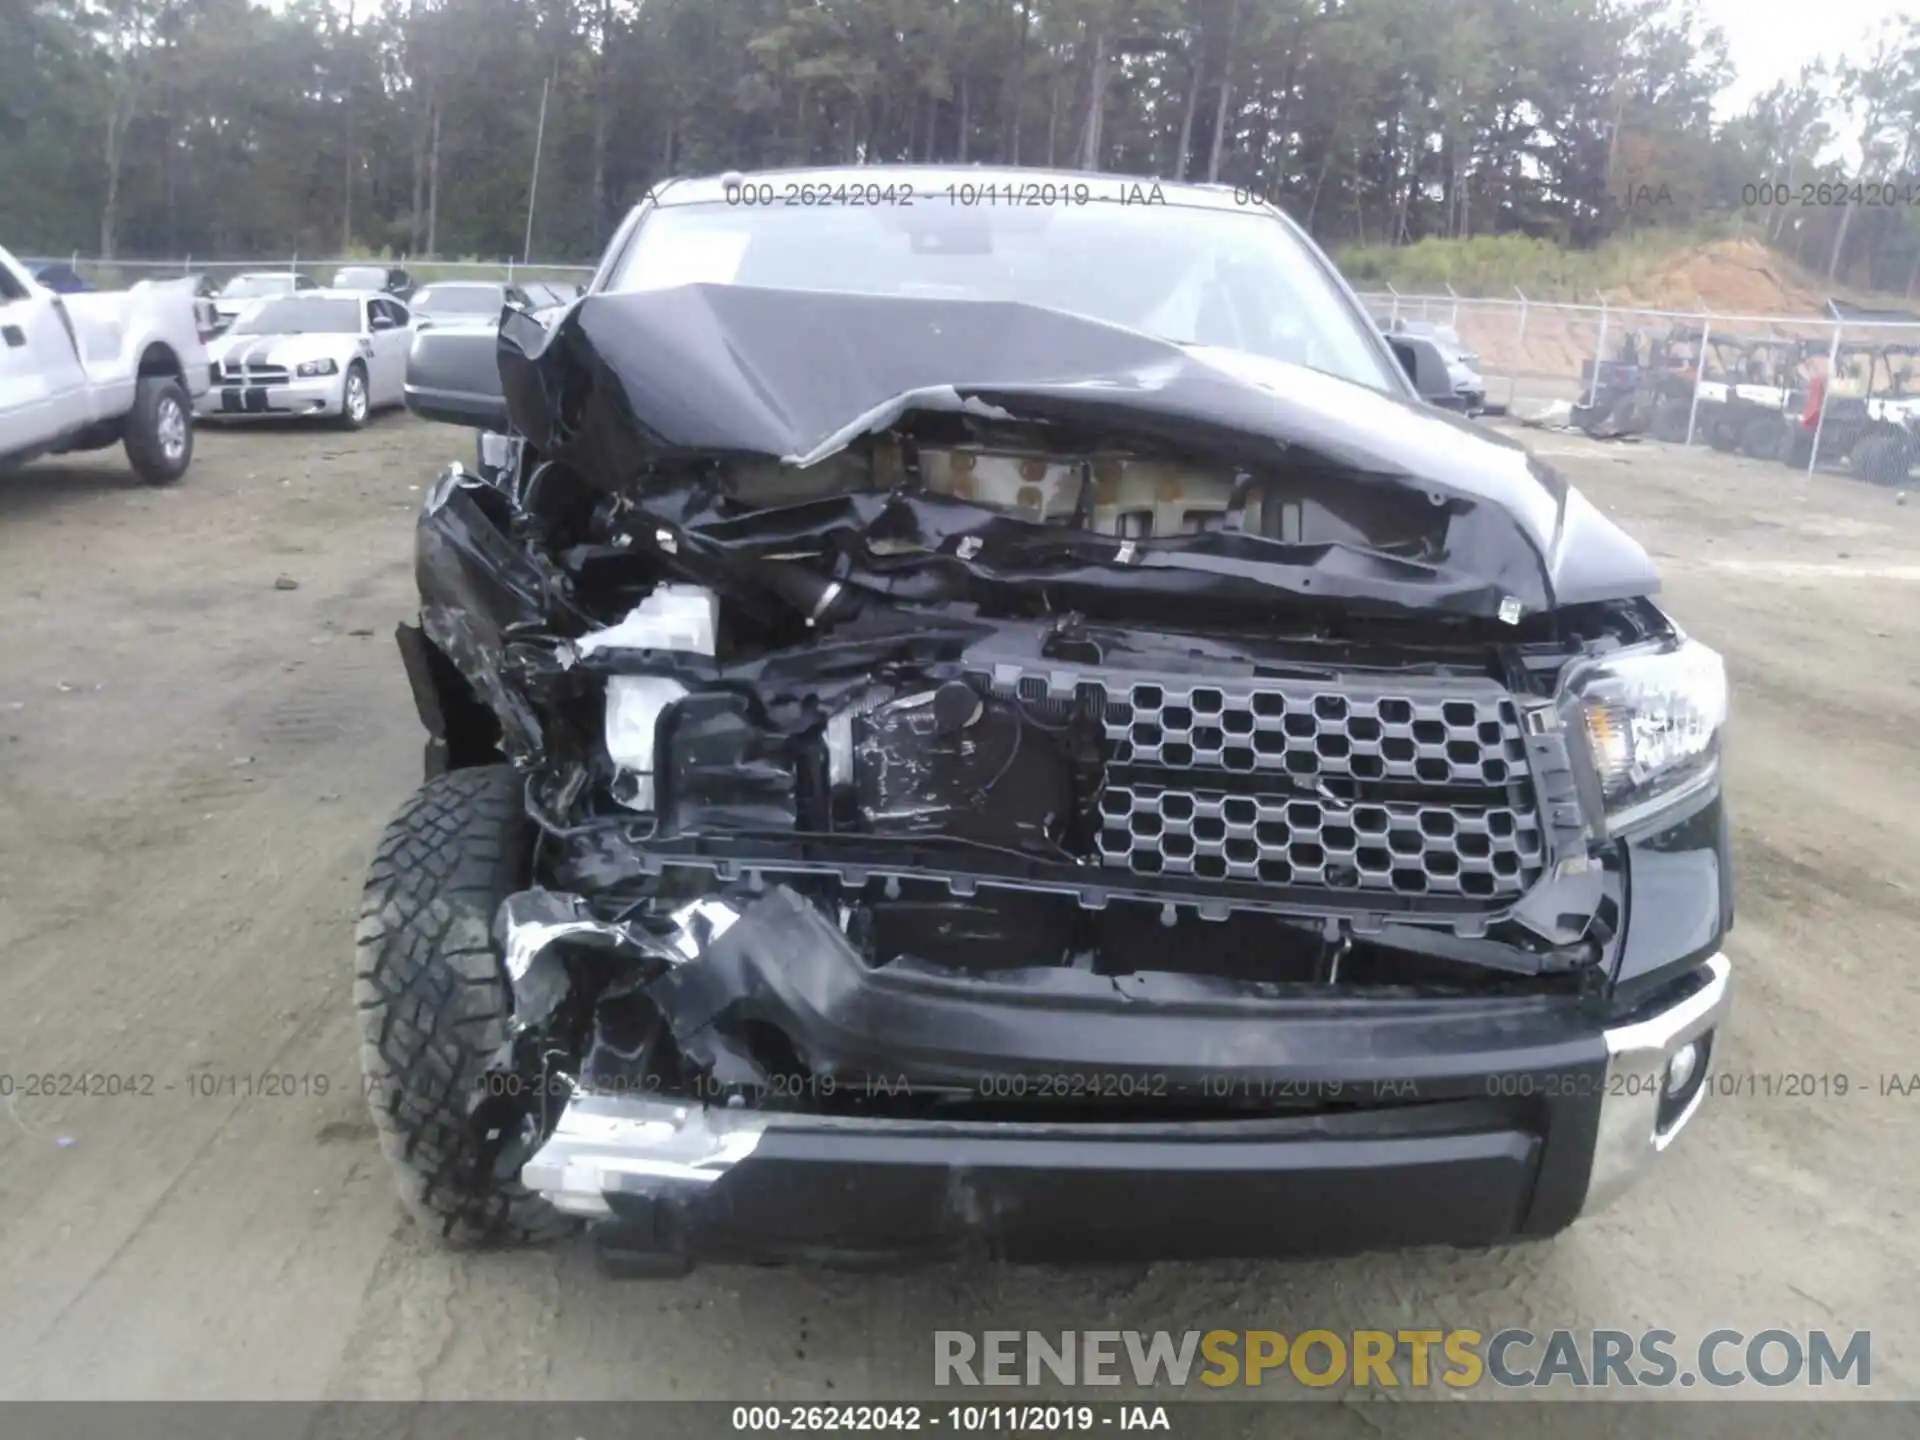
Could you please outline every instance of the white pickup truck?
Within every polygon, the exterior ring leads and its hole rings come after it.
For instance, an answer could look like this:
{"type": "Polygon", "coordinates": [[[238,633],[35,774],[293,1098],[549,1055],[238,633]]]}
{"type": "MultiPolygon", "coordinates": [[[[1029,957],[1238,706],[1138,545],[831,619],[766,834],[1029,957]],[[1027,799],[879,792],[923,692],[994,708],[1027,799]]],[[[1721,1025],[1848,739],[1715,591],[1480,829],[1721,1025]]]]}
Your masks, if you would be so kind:
{"type": "Polygon", "coordinates": [[[136,291],[57,295],[37,284],[8,251],[0,248],[0,471],[47,454],[99,449],[123,443],[133,470],[148,484],[165,484],[181,478],[193,457],[193,403],[210,385],[209,363],[190,294],[158,286],[136,291]]]}

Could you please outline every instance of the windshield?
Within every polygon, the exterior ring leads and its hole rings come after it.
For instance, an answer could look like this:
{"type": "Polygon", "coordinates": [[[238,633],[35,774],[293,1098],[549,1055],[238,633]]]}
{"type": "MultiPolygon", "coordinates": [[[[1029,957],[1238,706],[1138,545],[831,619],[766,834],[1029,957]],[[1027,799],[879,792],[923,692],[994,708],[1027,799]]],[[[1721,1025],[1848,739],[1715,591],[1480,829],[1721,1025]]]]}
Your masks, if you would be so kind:
{"type": "Polygon", "coordinates": [[[495,315],[504,307],[505,287],[466,284],[446,286],[430,286],[416,293],[412,303],[416,311],[437,315],[454,314],[495,315]]]}
{"type": "Polygon", "coordinates": [[[378,267],[347,267],[336,272],[332,281],[334,288],[380,290],[387,284],[387,271],[378,267]]]}
{"type": "Polygon", "coordinates": [[[997,208],[951,205],[934,196],[916,197],[913,207],[823,207],[768,210],[721,202],[660,208],[647,217],[607,288],[638,291],[694,283],[719,283],[888,295],[1021,301],[1125,326],[1177,343],[1223,347],[1299,364],[1384,391],[1399,388],[1358,313],[1347,303],[1306,248],[1271,214],[1168,205],[997,208]]]}
{"type": "Polygon", "coordinates": [[[335,298],[291,297],[266,303],[235,323],[229,333],[240,335],[319,333],[359,333],[361,303],[356,300],[335,298]]]}
{"type": "Polygon", "coordinates": [[[223,298],[244,298],[286,293],[294,288],[293,276],[288,275],[242,275],[229,280],[220,293],[223,298]]]}

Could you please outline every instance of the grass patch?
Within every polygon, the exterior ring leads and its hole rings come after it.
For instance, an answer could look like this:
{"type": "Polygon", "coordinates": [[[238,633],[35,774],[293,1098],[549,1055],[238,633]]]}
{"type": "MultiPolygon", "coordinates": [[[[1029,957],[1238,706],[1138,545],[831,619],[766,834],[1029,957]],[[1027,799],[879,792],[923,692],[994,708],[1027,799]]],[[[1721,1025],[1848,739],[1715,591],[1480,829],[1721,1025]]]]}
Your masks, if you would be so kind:
{"type": "Polygon", "coordinates": [[[1444,293],[1448,284],[1462,296],[1511,296],[1517,288],[1531,300],[1593,301],[1596,293],[1626,286],[1679,251],[1726,236],[1727,230],[1647,230],[1619,237],[1593,249],[1572,249],[1549,240],[1514,234],[1481,236],[1460,240],[1428,238],[1408,246],[1350,246],[1336,251],[1333,258],[1356,289],[1384,289],[1387,285],[1408,293],[1444,293]]]}

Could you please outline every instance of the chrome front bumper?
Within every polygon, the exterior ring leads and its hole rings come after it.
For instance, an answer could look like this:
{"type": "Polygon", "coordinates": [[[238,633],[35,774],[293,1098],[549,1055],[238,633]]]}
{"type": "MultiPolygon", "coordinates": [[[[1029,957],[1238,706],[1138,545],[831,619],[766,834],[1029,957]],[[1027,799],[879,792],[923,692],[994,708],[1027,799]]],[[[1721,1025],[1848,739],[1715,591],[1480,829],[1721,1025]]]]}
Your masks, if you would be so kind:
{"type": "Polygon", "coordinates": [[[1612,1202],[1665,1150],[1696,1113],[1711,1086],[1710,1066],[1714,1044],[1730,1008],[1731,967],[1724,954],[1715,953],[1700,967],[1698,984],[1689,994],[1656,1013],[1605,1031],[1608,1058],[1587,1195],[1582,1214],[1590,1214],[1612,1202]],[[1676,1055],[1697,1042],[1692,1080],[1677,1096],[1667,1097],[1667,1083],[1676,1055]]]}

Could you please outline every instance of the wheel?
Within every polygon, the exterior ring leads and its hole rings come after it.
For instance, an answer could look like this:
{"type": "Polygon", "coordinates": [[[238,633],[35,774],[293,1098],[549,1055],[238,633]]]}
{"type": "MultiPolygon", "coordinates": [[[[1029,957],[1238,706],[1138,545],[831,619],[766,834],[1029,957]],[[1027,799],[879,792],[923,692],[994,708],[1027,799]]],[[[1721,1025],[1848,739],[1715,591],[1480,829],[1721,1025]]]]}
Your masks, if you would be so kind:
{"type": "Polygon", "coordinates": [[[1865,437],[1851,451],[1850,465],[1860,477],[1874,484],[1892,486],[1904,482],[1910,467],[1912,457],[1905,437],[1877,432],[1865,437]]]}
{"type": "Polygon", "coordinates": [[[357,360],[350,363],[343,380],[342,403],[339,423],[342,429],[357,430],[365,426],[371,413],[367,374],[364,364],[357,360]]]}
{"type": "Polygon", "coordinates": [[[1790,468],[1805,471],[1811,462],[1813,453],[1813,432],[1798,424],[1789,424],[1780,438],[1776,456],[1782,464],[1790,468]]]}
{"type": "Polygon", "coordinates": [[[492,922],[501,899],[525,885],[530,850],[521,779],[506,765],[459,769],[431,779],[400,809],[383,834],[366,882],[358,924],[354,999],[362,1037],[361,1056],[371,1114],[406,1208],[445,1242],[457,1246],[543,1242],[571,1233],[577,1225],[516,1180],[490,1173],[466,1108],[487,1063],[506,1041],[511,1002],[503,964],[492,937],[492,922]]]}
{"type": "Polygon", "coordinates": [[[132,407],[125,422],[124,447],[131,467],[142,481],[155,486],[174,483],[188,471],[193,451],[193,424],[190,398],[182,381],[175,376],[151,375],[137,379],[132,407]]]}
{"type": "Polygon", "coordinates": [[[1756,416],[1747,422],[1740,434],[1740,449],[1744,454],[1757,459],[1773,459],[1781,452],[1783,421],[1777,416],[1756,416]]]}
{"type": "Polygon", "coordinates": [[[1655,410],[1650,432],[1655,439],[1669,443],[1684,444],[1687,438],[1688,427],[1691,416],[1691,407],[1687,401],[1674,399],[1660,401],[1655,410]]]}
{"type": "Polygon", "coordinates": [[[1729,418],[1717,415],[1701,423],[1701,428],[1705,430],[1707,441],[1712,448],[1718,451],[1730,453],[1737,449],[1740,437],[1739,427],[1729,418]]]}

